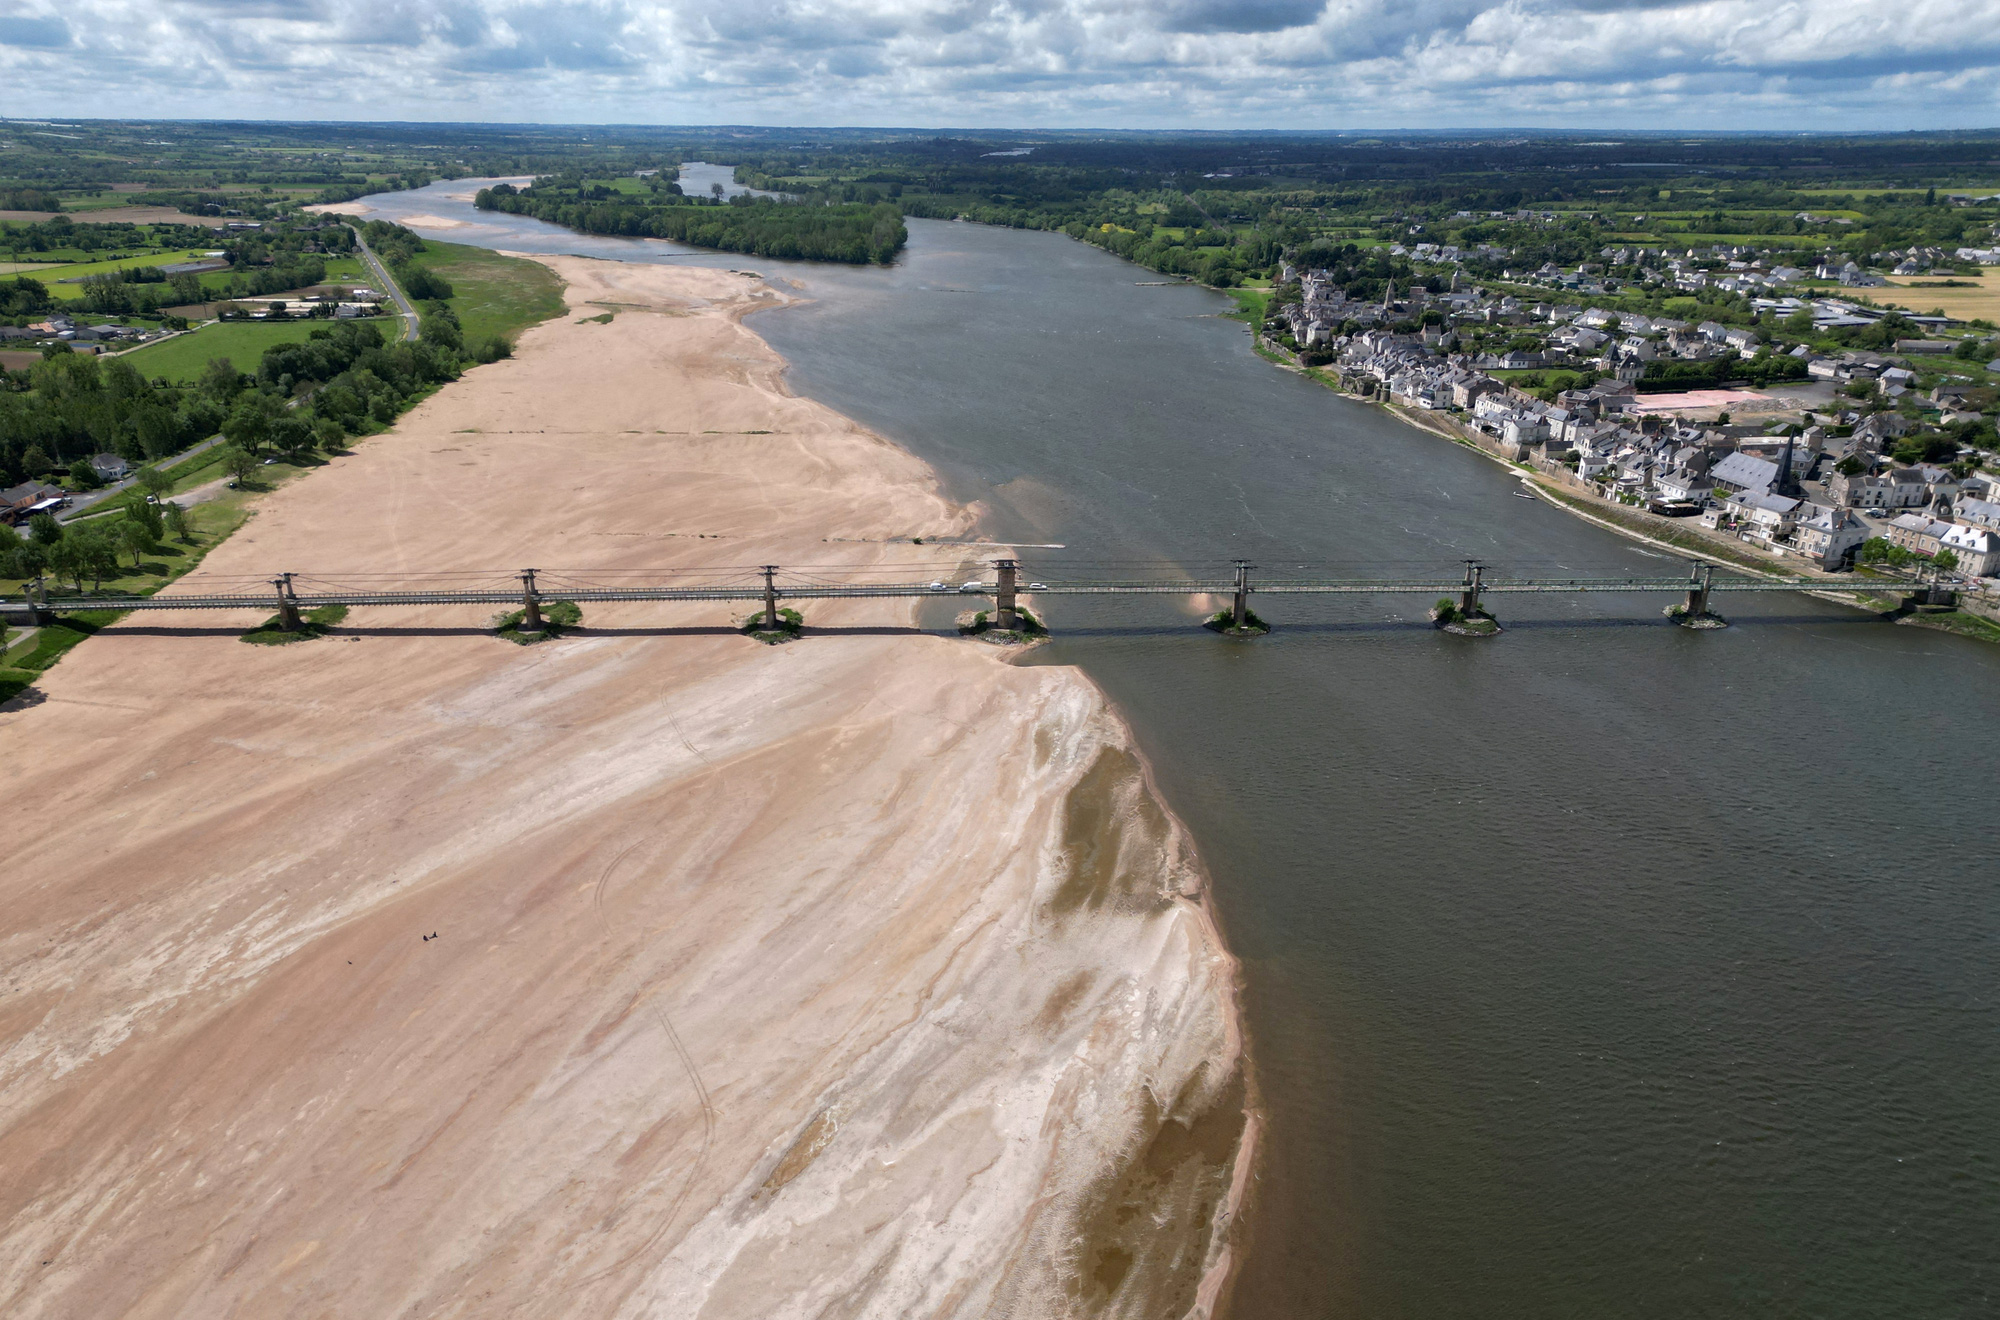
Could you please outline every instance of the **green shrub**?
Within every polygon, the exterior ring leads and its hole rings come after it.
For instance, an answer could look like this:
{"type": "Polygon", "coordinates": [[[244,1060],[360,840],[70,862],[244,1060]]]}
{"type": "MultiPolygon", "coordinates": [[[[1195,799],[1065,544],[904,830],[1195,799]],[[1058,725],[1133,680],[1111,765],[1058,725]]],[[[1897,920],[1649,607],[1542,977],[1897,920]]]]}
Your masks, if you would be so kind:
{"type": "Polygon", "coordinates": [[[525,619],[525,610],[517,610],[496,619],[493,626],[497,635],[521,645],[528,645],[574,631],[581,627],[582,611],[575,602],[566,600],[542,602],[540,610],[544,625],[541,631],[523,631],[521,626],[525,619]]]}
{"type": "Polygon", "coordinates": [[[348,606],[335,604],[310,610],[301,615],[301,626],[292,630],[282,628],[281,616],[275,614],[256,627],[242,634],[239,640],[247,643],[261,645],[280,645],[309,640],[326,635],[333,627],[344,620],[348,612],[348,606]]]}
{"type": "Polygon", "coordinates": [[[802,634],[803,618],[799,611],[781,605],[777,610],[778,622],[775,628],[767,625],[765,613],[761,608],[742,625],[740,631],[745,635],[772,644],[797,638],[802,634]]]}

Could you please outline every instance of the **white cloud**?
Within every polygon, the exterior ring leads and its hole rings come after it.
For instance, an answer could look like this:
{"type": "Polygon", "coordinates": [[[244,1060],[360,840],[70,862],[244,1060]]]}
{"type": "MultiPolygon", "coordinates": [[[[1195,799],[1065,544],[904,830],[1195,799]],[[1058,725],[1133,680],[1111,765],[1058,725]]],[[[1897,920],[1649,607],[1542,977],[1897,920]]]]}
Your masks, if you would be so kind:
{"type": "Polygon", "coordinates": [[[1972,127],[2000,123],[2000,0],[1699,0],[971,0],[436,0],[70,0],[30,0],[0,20],[0,112],[127,115],[944,125],[1301,127],[1571,124],[1646,127],[1972,127]]]}

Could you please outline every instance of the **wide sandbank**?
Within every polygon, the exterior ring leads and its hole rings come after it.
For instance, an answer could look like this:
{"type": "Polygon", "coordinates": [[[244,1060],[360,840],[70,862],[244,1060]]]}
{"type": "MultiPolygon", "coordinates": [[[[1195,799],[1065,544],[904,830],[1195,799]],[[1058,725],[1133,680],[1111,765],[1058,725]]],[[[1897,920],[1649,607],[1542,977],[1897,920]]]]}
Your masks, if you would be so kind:
{"type": "MultiPolygon", "coordinates": [[[[1202,904],[1200,870],[1112,711],[1075,670],[1010,665],[995,647],[916,632],[909,601],[811,604],[805,640],[773,649],[735,635],[729,605],[591,606],[583,633],[525,648],[486,635],[478,610],[355,611],[331,637],[272,649],[236,640],[257,617],[136,618],[82,646],[0,722],[18,849],[0,888],[0,1302],[10,1317],[1208,1315],[1224,1285],[1251,1147],[1231,963],[1202,904]]],[[[178,591],[283,569],[329,577],[537,567],[582,575],[776,563],[926,576],[971,518],[908,453],[783,387],[782,364],[740,318],[784,296],[742,274],[554,258],[573,309],[321,471],[282,489],[178,591]]]]}

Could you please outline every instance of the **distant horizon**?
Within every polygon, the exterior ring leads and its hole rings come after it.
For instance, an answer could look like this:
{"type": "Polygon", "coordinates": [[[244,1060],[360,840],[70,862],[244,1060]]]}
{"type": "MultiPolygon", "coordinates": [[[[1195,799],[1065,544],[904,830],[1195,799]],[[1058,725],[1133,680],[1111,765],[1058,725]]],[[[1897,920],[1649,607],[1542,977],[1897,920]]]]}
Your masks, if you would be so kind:
{"type": "Polygon", "coordinates": [[[1885,128],[1773,128],[1643,127],[1602,124],[1577,127],[1552,125],[1285,127],[1251,126],[1219,128],[1183,126],[1052,125],[1012,126],[928,123],[882,124],[717,122],[569,119],[337,118],[260,115],[131,115],[97,116],[0,114],[0,124],[56,127],[123,124],[264,125],[359,127],[451,127],[485,129],[592,128],[694,132],[950,133],[970,136],[1077,135],[1323,138],[1355,136],[1459,137],[1477,139],[1522,136],[1578,137],[1610,132],[1636,138],[1832,138],[1909,136],[2000,137],[2000,123],[1971,127],[1885,128]]]}
{"type": "Polygon", "coordinates": [[[0,76],[12,105],[79,106],[124,119],[151,119],[199,107],[205,119],[269,121],[279,112],[310,122],[750,124],[778,128],[1020,124],[1084,131],[1431,131],[1485,123],[1636,132],[1664,122],[1680,132],[1974,132],[2000,122],[2000,29],[1992,0],[1613,0],[1042,0],[756,0],[439,0],[421,8],[358,0],[21,0],[0,19],[0,76]]]}

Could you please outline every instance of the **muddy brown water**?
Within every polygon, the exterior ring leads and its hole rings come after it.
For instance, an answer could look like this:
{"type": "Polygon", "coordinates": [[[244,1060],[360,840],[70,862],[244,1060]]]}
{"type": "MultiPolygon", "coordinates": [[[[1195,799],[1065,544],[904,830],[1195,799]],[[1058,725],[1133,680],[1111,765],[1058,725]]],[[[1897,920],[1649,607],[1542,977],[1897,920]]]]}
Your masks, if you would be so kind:
{"type": "MultiPolygon", "coordinates": [[[[1196,607],[1164,599],[1043,601],[1057,638],[1030,662],[1081,665],[1115,698],[1203,853],[1227,935],[1245,963],[1247,1025],[1269,1126],[1238,1316],[1966,1316],[1994,1313],[2000,1286],[2000,813],[2000,649],[1785,595],[1724,597],[1731,629],[1696,635],[1665,623],[1657,596],[1494,597],[1505,634],[1487,641],[1438,634],[1415,598],[1264,598],[1270,637],[1236,641],[1201,631],[1196,607]]],[[[754,268],[796,282],[815,301],[752,321],[791,364],[794,387],[871,425],[931,461],[998,537],[1065,547],[1025,551],[1031,577],[1217,568],[1240,555],[1264,572],[1449,573],[1467,555],[1520,574],[1665,575],[1677,565],[1547,506],[1513,498],[1510,475],[1488,460],[1262,364],[1221,297],[1192,287],[1141,287],[1150,274],[1059,236],[913,220],[908,254],[891,269],[807,267],[576,234],[466,210],[482,227],[437,236],[501,247],[754,268]]],[[[421,192],[374,199],[407,215],[451,205],[421,192]]]]}

